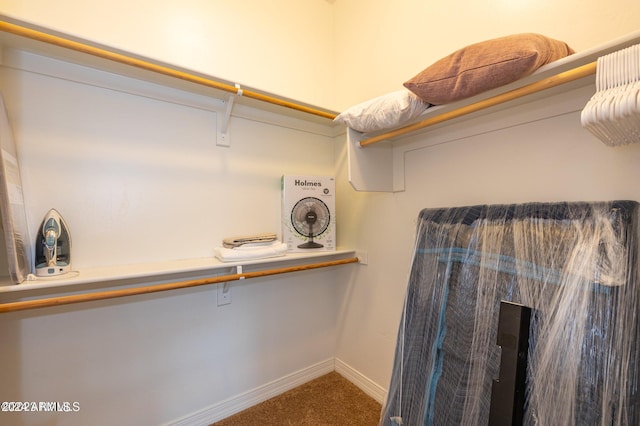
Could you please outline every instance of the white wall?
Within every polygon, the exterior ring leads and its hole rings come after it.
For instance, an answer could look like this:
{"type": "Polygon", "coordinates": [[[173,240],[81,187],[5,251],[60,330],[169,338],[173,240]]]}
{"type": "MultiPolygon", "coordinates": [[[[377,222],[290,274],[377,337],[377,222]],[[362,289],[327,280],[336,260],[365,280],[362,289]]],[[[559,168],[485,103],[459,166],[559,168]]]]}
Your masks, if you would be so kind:
{"type": "Polygon", "coordinates": [[[56,207],[72,228],[76,265],[80,268],[212,256],[214,246],[226,236],[280,230],[280,175],[293,173],[332,174],[334,158],[334,142],[326,136],[287,130],[275,125],[265,130],[261,124],[238,117],[229,120],[230,148],[216,146],[216,110],[223,115],[222,105],[203,96],[190,95],[179,104],[151,98],[168,98],[177,93],[123,78],[97,79],[79,67],[67,67],[57,70],[63,63],[28,54],[14,56],[9,54],[3,78],[3,92],[8,104],[19,151],[26,203],[33,234],[48,209],[56,207]],[[88,81],[85,85],[66,80],[71,75],[82,75],[88,81]],[[116,90],[134,85],[140,96],[116,90]],[[35,72],[12,71],[11,66],[18,66],[35,72]],[[41,75],[49,71],[60,78],[41,75]],[[100,87],[103,79],[110,87],[100,87]],[[313,161],[309,161],[309,152],[313,152],[313,161]]]}
{"type": "MultiPolygon", "coordinates": [[[[335,344],[336,286],[333,272],[312,271],[292,277],[249,280],[233,284],[232,304],[216,308],[216,286],[63,307],[4,314],[0,323],[2,342],[0,350],[0,398],[4,401],[39,401],[78,402],[80,411],[72,413],[1,413],[2,424],[21,425],[61,424],[68,425],[106,425],[117,424],[156,425],[191,416],[227,400],[333,357],[335,344]]],[[[208,416],[218,414],[214,409],[208,416]]]]}
{"type": "MultiPolygon", "coordinates": [[[[269,123],[269,117],[238,105],[249,118],[232,117],[229,126],[231,147],[216,147],[216,116],[219,103],[207,98],[132,81],[33,56],[5,51],[0,74],[0,90],[4,95],[18,150],[28,219],[33,235],[48,208],[56,207],[66,219],[73,239],[72,266],[81,272],[90,267],[209,257],[225,236],[267,231],[280,233],[281,174],[333,175],[335,162],[335,139],[310,130],[297,130],[269,123]],[[161,99],[181,99],[179,104],[161,99]],[[134,86],[136,94],[126,91],[134,86]]],[[[335,270],[320,270],[232,283],[232,304],[217,307],[216,286],[54,308],[4,314],[0,319],[0,401],[78,401],[79,413],[0,414],[0,424],[159,424],[176,420],[334,357],[338,285],[335,270]]]]}
{"type": "Polygon", "coordinates": [[[332,107],[333,91],[333,6],[325,0],[292,1],[288,0],[226,0],[220,1],[198,0],[183,0],[178,2],[171,0],[102,1],[62,0],[54,2],[43,0],[0,0],[0,13],[122,50],[203,73],[232,82],[326,108],[332,107]]]}

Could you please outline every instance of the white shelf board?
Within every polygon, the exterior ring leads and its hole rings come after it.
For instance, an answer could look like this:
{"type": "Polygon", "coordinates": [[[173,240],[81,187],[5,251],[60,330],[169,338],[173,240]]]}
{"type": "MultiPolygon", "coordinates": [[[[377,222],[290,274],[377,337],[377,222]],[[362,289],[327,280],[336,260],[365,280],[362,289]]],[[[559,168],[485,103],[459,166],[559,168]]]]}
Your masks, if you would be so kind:
{"type": "Polygon", "coordinates": [[[54,292],[65,287],[81,287],[85,284],[105,283],[105,287],[140,279],[150,279],[157,281],[189,277],[196,276],[235,274],[237,267],[269,266],[274,267],[282,267],[298,264],[319,262],[344,258],[355,256],[355,250],[339,249],[334,251],[318,251],[310,253],[288,253],[284,256],[235,262],[224,262],[212,257],[127,265],[116,265],[107,267],[89,268],[72,272],[63,276],[47,278],[37,278],[33,280],[27,280],[19,284],[7,283],[0,284],[0,298],[6,299],[11,296],[19,297],[19,293],[23,293],[38,290],[50,290],[54,292]]]}

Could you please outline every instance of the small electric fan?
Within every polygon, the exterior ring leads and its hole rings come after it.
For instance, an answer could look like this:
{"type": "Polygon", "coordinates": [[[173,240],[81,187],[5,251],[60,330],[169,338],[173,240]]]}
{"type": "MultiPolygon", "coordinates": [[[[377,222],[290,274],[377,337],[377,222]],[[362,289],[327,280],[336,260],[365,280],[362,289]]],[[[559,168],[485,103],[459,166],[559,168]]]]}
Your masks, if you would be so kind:
{"type": "Polygon", "coordinates": [[[321,244],[314,241],[314,237],[318,236],[325,232],[328,228],[330,223],[330,212],[326,204],[320,199],[313,197],[306,197],[298,201],[294,206],[291,212],[291,222],[296,232],[310,240],[302,244],[298,245],[298,248],[307,249],[320,248],[325,247],[321,244]]]}

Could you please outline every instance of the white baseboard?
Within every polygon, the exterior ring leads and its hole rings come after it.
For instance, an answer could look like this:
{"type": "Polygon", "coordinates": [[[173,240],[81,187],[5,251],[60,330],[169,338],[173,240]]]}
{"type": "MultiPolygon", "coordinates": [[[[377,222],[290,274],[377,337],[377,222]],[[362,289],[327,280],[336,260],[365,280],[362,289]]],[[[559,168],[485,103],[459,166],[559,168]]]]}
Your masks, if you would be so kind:
{"type": "Polygon", "coordinates": [[[334,359],[332,358],[327,360],[303,369],[261,386],[205,408],[175,421],[168,423],[171,426],[201,426],[210,424],[221,420],[266,400],[274,397],[314,379],[334,371],[334,359]]]}
{"type": "Polygon", "coordinates": [[[208,425],[223,419],[283,393],[287,391],[333,371],[344,377],[378,402],[383,403],[386,396],[386,390],[344,362],[336,358],[331,358],[278,379],[210,406],[172,422],[168,423],[167,426],[199,426],[208,425]]]}
{"type": "Polygon", "coordinates": [[[355,385],[368,395],[380,403],[383,404],[387,394],[387,391],[382,387],[361,373],[339,359],[335,357],[335,371],[355,385]]]}

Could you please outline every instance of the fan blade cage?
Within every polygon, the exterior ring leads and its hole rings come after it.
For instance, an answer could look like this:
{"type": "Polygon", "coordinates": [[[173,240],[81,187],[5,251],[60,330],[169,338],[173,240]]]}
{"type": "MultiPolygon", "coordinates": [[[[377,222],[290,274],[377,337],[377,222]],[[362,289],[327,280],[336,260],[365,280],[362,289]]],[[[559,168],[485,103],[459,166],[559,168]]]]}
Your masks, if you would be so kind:
{"type": "Polygon", "coordinates": [[[297,232],[306,237],[318,236],[325,232],[328,228],[330,223],[330,213],[328,208],[323,201],[314,197],[308,197],[298,201],[292,210],[291,216],[293,227],[297,232]]]}

